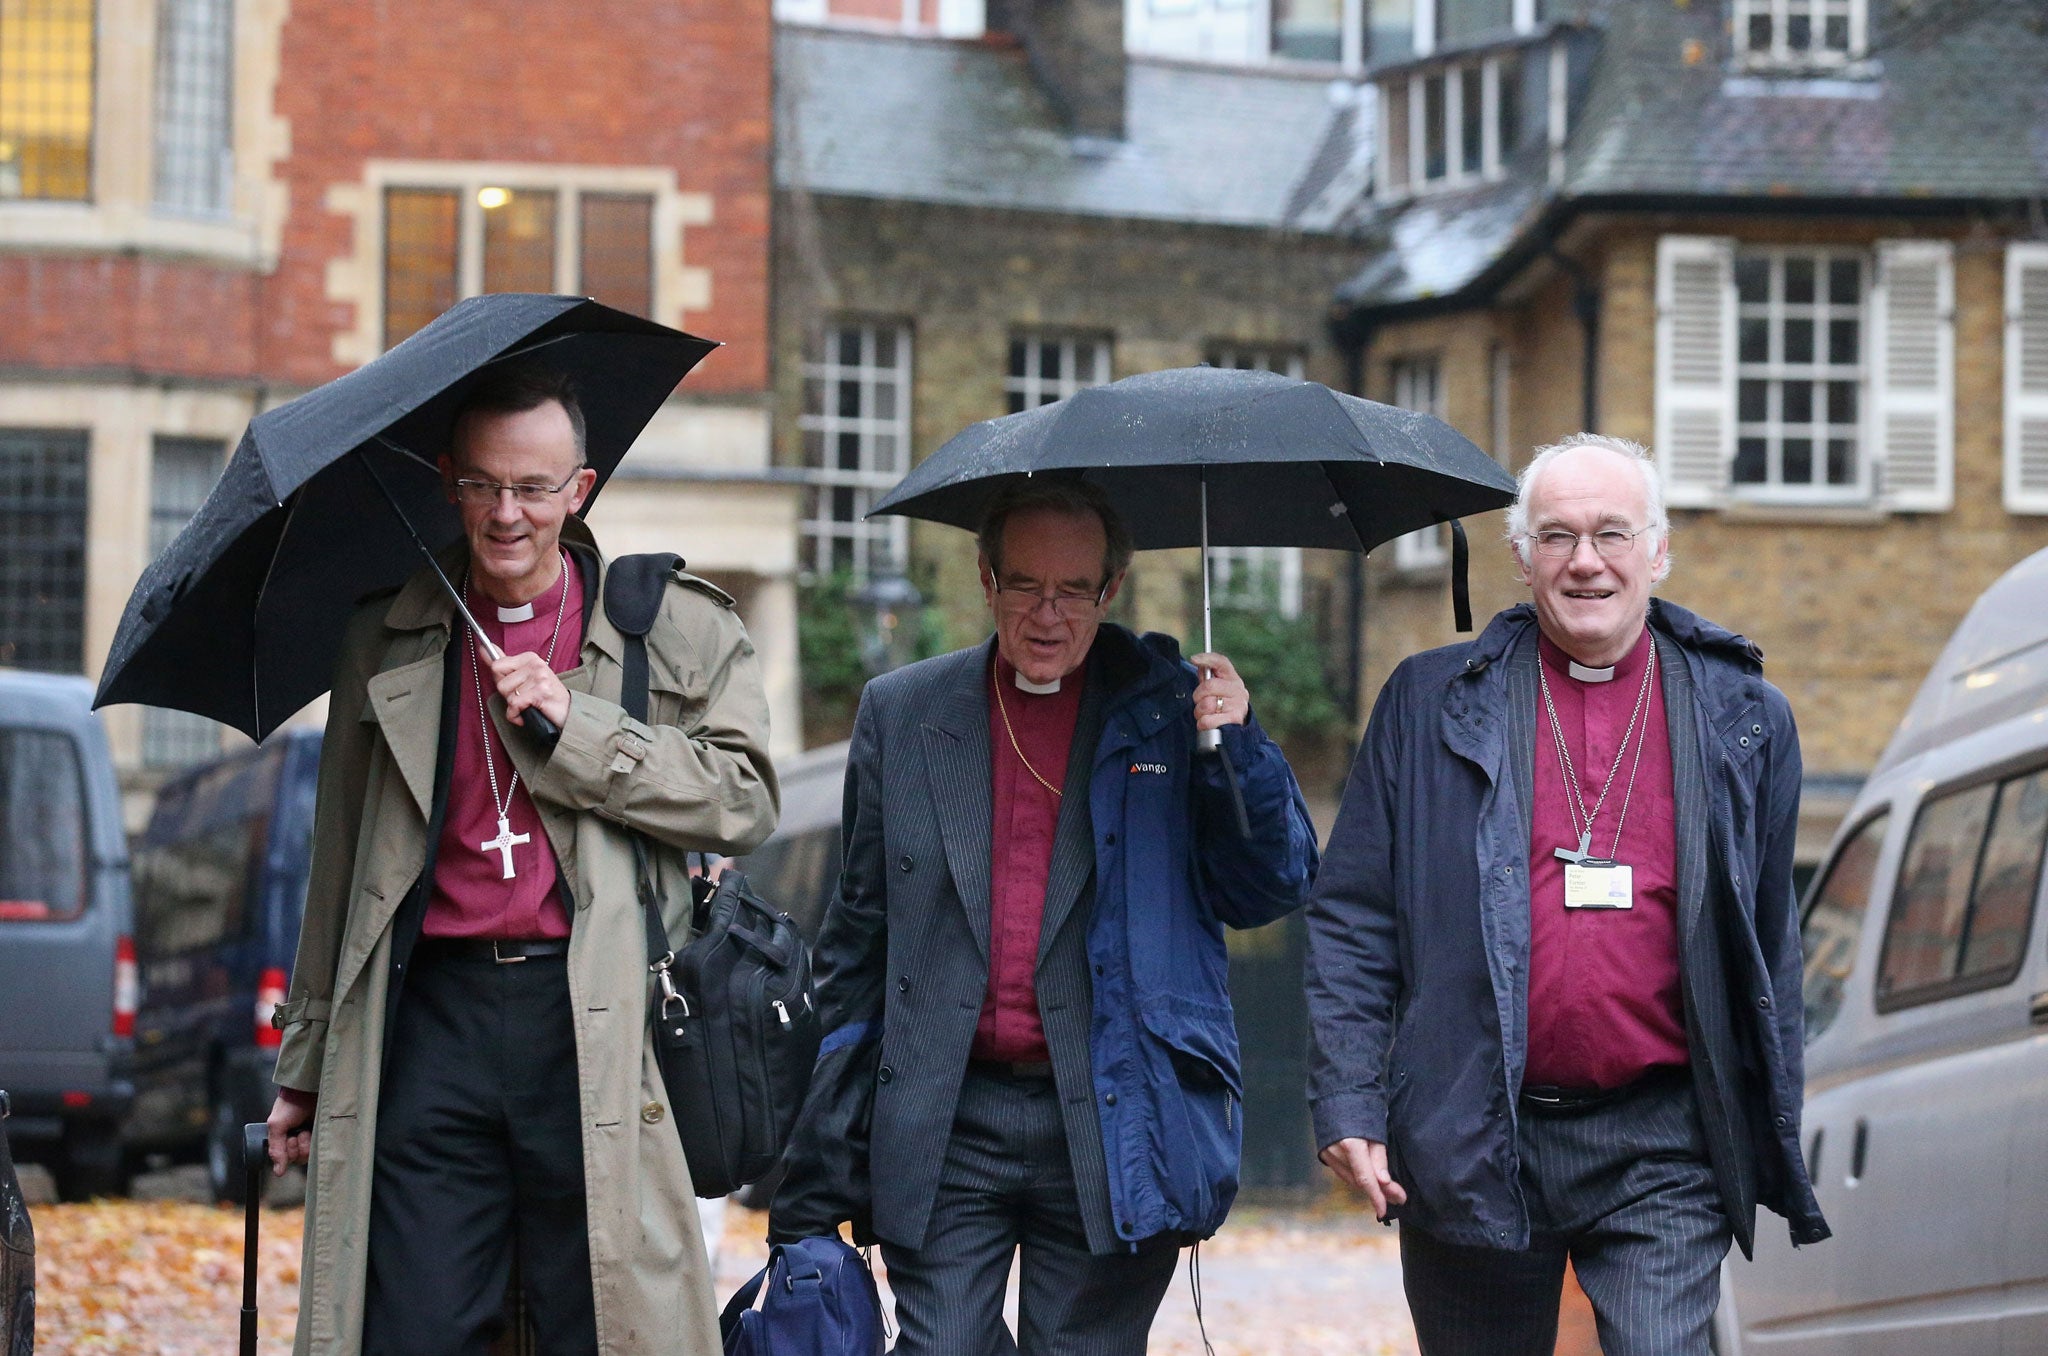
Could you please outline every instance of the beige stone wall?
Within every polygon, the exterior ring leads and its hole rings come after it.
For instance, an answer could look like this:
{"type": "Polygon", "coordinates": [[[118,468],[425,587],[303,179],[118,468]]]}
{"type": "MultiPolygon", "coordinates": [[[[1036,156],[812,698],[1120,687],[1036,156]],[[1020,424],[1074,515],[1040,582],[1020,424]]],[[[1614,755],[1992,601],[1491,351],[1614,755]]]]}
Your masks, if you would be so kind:
{"type": "MultiPolygon", "coordinates": [[[[1755,243],[1872,245],[1880,239],[1945,238],[1955,241],[1955,506],[1939,514],[1886,513],[1863,509],[1785,510],[1753,507],[1673,513],[1673,571],[1661,594],[1752,637],[1767,653],[1767,673],[1794,704],[1809,773],[1860,777],[1875,760],[1934,658],[1979,592],[2005,569],[2048,544],[2048,517],[2009,514],[2001,503],[2004,242],[1993,232],[1912,219],[1821,222],[1750,217],[1716,219],[1639,217],[1597,222],[1567,245],[1602,287],[1599,396],[1600,430],[1650,443],[1654,426],[1655,248],[1663,233],[1720,234],[1755,243]]],[[[1497,339],[1508,344],[1512,366],[1511,423],[1518,467],[1533,447],[1575,428],[1579,419],[1581,345],[1567,282],[1551,272],[1495,308],[1382,327],[1370,350],[1377,395],[1386,397],[1386,363],[1412,350],[1442,353],[1450,421],[1482,443],[1488,430],[1483,352],[1497,339]]],[[[1366,662],[1369,693],[1408,652],[1454,640],[1442,582],[1397,582],[1381,560],[1375,555],[1366,662]]],[[[1526,596],[1498,545],[1498,518],[1467,520],[1474,544],[1473,602],[1478,615],[1526,596]]]]}

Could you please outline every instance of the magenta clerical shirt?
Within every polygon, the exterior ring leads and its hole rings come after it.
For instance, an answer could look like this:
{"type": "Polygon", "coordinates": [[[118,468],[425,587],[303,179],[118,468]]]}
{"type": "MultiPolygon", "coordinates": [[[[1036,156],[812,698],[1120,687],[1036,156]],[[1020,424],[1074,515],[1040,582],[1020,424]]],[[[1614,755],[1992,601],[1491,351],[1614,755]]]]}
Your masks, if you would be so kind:
{"type": "Polygon", "coordinates": [[[992,668],[989,711],[992,775],[991,904],[988,986],[971,1050],[973,1058],[1017,1062],[1047,1062],[1050,1058],[1036,1001],[1035,976],[1052,852],[1062,799],[1032,774],[1031,767],[1054,787],[1063,787],[1086,674],[1082,669],[1066,676],[1057,693],[1031,694],[1015,686],[1015,670],[999,655],[992,668]]]}
{"type": "MultiPolygon", "coordinates": [[[[514,878],[504,879],[501,852],[479,846],[498,837],[498,812],[485,766],[485,739],[479,711],[477,679],[483,677],[486,693],[495,693],[487,664],[464,631],[449,656],[461,664],[454,755],[444,827],[438,843],[433,889],[422,926],[424,936],[515,939],[566,938],[571,930],[559,891],[557,861],[523,779],[512,791],[508,816],[512,834],[529,840],[511,847],[514,878]]],[[[464,599],[486,634],[508,654],[547,654],[558,606],[565,610],[551,666],[558,674],[578,665],[582,634],[583,592],[579,569],[565,559],[566,601],[559,581],[533,601],[534,617],[519,622],[500,622],[495,604],[470,585],[464,599]]],[[[494,725],[488,743],[501,801],[511,783],[513,767],[494,725]]]]}
{"type": "MultiPolygon", "coordinates": [[[[1565,780],[1540,689],[1536,698],[1531,856],[1531,949],[1529,973],[1527,1086],[1618,1088],[1654,1068],[1688,1064],[1679,971],[1673,778],[1660,673],[1652,682],[1644,715],[1648,728],[1633,738],[1594,826],[1591,855],[1614,858],[1633,870],[1634,907],[1627,910],[1566,909],[1563,863],[1552,850],[1577,847],[1565,780]],[[1627,792],[1638,738],[1645,740],[1631,798],[1627,792]],[[1615,835],[1625,796],[1629,803],[1618,848],[1615,835]]],[[[1648,631],[1620,662],[1611,681],[1591,684],[1568,676],[1569,658],[1546,638],[1540,640],[1541,660],[1584,802],[1590,811],[1614,765],[1641,688],[1651,643],[1648,631]]]]}

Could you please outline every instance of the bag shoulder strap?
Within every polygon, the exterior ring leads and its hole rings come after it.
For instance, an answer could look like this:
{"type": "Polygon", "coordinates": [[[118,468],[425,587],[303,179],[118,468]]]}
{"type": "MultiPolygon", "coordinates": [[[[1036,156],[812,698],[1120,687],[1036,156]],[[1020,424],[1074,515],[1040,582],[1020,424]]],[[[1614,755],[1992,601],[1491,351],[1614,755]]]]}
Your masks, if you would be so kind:
{"type": "Polygon", "coordinates": [[[621,556],[610,563],[603,591],[603,604],[608,621],[626,638],[622,667],[621,705],[633,719],[645,722],[648,712],[648,658],[645,638],[658,615],[667,584],[680,573],[685,562],[678,554],[662,552],[621,556]]]}

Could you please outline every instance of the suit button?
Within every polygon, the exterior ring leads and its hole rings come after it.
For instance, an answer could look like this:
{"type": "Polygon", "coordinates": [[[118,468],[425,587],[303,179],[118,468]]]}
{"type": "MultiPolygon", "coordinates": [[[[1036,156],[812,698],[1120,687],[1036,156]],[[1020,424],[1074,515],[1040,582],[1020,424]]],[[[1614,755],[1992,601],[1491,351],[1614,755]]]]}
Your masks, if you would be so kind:
{"type": "Polygon", "coordinates": [[[1761,1009],[1768,1010],[1771,1005],[1771,999],[1767,996],[1763,996],[1758,998],[1758,1004],[1761,1009]]]}
{"type": "Polygon", "coordinates": [[[1110,1106],[1116,1106],[1118,1099],[1117,1094],[1113,1091],[1106,1094],[1105,1099],[1106,1104],[1110,1106]]]}
{"type": "Polygon", "coordinates": [[[912,855],[905,853],[899,859],[899,869],[904,872],[909,872],[913,869],[914,863],[914,859],[912,855]]]}
{"type": "Polygon", "coordinates": [[[649,1102],[642,1107],[641,1114],[642,1120],[650,1125],[658,1123],[663,1119],[665,1112],[663,1106],[655,1102],[649,1102]]]}
{"type": "Polygon", "coordinates": [[[899,992],[903,992],[907,993],[910,989],[911,983],[908,976],[899,976],[898,986],[899,992]]]}
{"type": "Polygon", "coordinates": [[[1739,745],[1746,748],[1750,745],[1751,741],[1750,737],[1746,735],[1741,737],[1738,740],[1739,745]]]}
{"type": "Polygon", "coordinates": [[[1751,733],[1754,735],[1759,735],[1763,733],[1763,727],[1759,724],[1753,724],[1751,733]]]}
{"type": "Polygon", "coordinates": [[[891,1066],[884,1064],[878,1068],[876,1077],[878,1082],[883,1083],[887,1083],[891,1081],[893,1077],[893,1071],[891,1066]]]}

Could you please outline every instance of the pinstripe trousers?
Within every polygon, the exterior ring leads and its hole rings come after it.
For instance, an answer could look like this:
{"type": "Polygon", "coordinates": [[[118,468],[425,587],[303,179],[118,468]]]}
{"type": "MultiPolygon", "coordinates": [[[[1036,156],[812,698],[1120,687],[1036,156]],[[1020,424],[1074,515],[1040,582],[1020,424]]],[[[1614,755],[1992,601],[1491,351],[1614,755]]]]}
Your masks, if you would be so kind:
{"type": "Polygon", "coordinates": [[[1593,1306],[1604,1356],[1703,1356],[1710,1351],[1709,1327],[1719,1296],[1718,1269],[1732,1238],[1711,1167],[1689,1076],[1659,1078],[1613,1102],[1578,1112],[1520,1112],[1520,1180],[1533,1232],[1528,1250],[1508,1251],[1446,1243],[1404,1224],[1401,1237],[1404,1283],[1423,1356],[1551,1356],[1555,1346],[1563,1275],[1567,1257],[1593,1306]]]}
{"type": "Polygon", "coordinates": [[[1018,1078],[970,1067],[962,1086],[924,1244],[916,1250],[881,1244],[900,1332],[894,1356],[1143,1356],[1152,1320],[1171,1280],[1179,1251],[1171,1241],[1156,1242],[1131,1253],[1092,1255],[1084,1232],[1056,1086],[1050,1077],[1018,1078]],[[1010,1269],[1021,1248],[1019,1331],[1014,1339],[1004,1322],[1003,1307],[1010,1269]]]}

